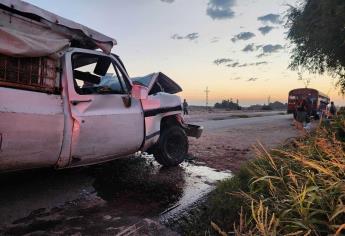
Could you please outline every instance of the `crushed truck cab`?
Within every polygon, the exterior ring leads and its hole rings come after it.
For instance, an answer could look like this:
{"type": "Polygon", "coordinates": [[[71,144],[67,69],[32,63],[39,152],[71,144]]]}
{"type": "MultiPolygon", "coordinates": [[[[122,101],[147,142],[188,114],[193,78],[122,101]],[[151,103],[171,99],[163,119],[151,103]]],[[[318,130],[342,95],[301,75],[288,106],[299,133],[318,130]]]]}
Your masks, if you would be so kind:
{"type": "Polygon", "coordinates": [[[153,154],[159,163],[166,166],[175,166],[183,161],[188,151],[188,142],[187,135],[199,138],[202,132],[202,127],[186,124],[181,115],[181,99],[175,94],[183,90],[172,79],[160,72],[141,77],[130,78],[120,57],[109,52],[116,41],[95,31],[26,3],[19,1],[0,0],[0,22],[5,22],[1,29],[4,33],[0,33],[0,171],[9,171],[34,168],[48,167],[65,168],[99,163],[130,155],[138,151],[146,151],[153,154]],[[49,40],[39,40],[46,35],[49,40]]]}

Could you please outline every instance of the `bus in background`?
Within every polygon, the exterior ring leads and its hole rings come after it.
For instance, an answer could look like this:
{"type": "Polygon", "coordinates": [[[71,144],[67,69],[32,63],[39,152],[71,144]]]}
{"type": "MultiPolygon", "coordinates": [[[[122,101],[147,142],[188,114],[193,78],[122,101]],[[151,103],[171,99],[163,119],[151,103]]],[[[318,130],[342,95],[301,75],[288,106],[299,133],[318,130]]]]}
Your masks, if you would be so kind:
{"type": "Polygon", "coordinates": [[[299,89],[294,89],[289,92],[288,101],[288,108],[287,112],[290,114],[293,113],[295,118],[296,114],[296,106],[305,98],[311,107],[311,114],[315,119],[319,119],[322,111],[326,109],[327,104],[330,102],[330,98],[325,94],[322,93],[315,89],[309,88],[297,88],[299,89]]]}

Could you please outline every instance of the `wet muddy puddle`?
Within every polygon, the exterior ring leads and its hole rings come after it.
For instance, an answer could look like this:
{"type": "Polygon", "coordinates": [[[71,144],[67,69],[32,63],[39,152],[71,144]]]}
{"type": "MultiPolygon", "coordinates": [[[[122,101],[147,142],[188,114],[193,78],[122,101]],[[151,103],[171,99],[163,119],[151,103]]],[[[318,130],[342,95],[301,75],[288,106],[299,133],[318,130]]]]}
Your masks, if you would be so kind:
{"type": "Polygon", "coordinates": [[[167,233],[162,225],[171,225],[181,217],[187,214],[190,209],[196,206],[214,188],[217,181],[231,177],[231,172],[220,172],[207,167],[186,162],[177,167],[165,168],[158,165],[150,155],[143,158],[132,158],[120,160],[92,167],[59,171],[41,171],[11,176],[0,177],[0,182],[2,189],[0,193],[0,233],[17,234],[37,234],[37,232],[51,234],[74,234],[89,235],[103,233],[116,234],[125,230],[148,230],[153,224],[155,232],[167,233]]]}

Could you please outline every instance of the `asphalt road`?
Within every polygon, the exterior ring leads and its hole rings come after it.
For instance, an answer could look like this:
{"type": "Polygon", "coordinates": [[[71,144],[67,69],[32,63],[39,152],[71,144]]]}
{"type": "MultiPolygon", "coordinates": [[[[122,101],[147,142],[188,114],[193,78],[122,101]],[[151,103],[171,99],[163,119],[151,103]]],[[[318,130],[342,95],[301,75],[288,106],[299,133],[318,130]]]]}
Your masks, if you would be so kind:
{"type": "Polygon", "coordinates": [[[289,113],[289,115],[279,115],[263,116],[259,117],[239,118],[232,119],[214,120],[208,120],[200,122],[194,122],[195,124],[200,125],[204,127],[205,132],[209,132],[222,130],[227,129],[243,127],[248,126],[264,126],[268,124],[275,124],[282,123],[280,124],[292,123],[292,117],[289,113]]]}

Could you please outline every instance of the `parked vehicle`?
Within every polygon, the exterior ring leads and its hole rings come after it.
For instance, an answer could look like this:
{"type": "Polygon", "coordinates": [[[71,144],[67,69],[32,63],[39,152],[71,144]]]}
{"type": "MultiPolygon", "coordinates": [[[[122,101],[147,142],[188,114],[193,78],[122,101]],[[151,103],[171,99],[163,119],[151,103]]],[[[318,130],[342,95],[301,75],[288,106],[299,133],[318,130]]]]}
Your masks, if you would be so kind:
{"type": "Polygon", "coordinates": [[[188,142],[187,135],[199,138],[202,132],[202,127],[186,124],[182,118],[181,100],[175,93],[182,91],[179,85],[162,73],[154,73],[145,77],[135,78],[131,80],[119,56],[111,53],[112,47],[116,44],[115,40],[93,30],[27,3],[16,0],[0,0],[0,171],[9,171],[45,167],[65,168],[100,163],[129,155],[139,151],[151,151],[159,163],[166,166],[175,166],[182,162],[188,150],[188,142]]]}
{"type": "Polygon", "coordinates": [[[288,101],[288,108],[287,112],[290,114],[291,112],[295,117],[296,106],[302,101],[300,100],[306,99],[309,104],[311,108],[311,115],[316,119],[320,118],[321,112],[325,109],[326,109],[327,104],[330,102],[330,98],[326,95],[319,91],[315,89],[309,88],[297,88],[299,89],[294,89],[289,92],[288,101]]]}

